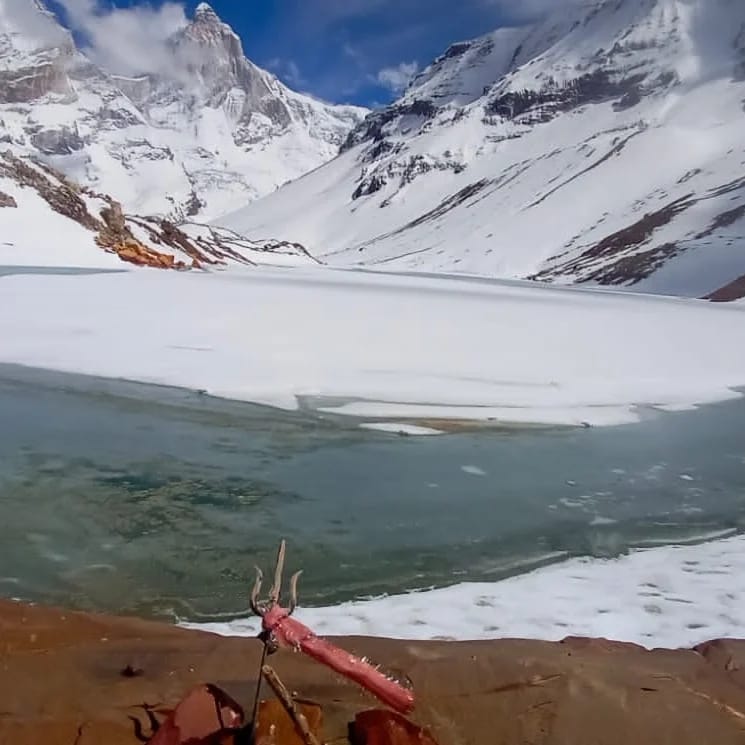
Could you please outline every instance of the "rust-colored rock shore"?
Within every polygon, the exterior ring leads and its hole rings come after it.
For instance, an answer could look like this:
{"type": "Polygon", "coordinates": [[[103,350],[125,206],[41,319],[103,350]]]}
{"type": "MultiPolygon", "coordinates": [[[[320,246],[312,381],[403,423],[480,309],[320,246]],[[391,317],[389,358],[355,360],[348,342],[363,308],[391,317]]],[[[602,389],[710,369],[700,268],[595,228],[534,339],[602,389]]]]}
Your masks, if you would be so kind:
{"type": "MultiPolygon", "coordinates": [[[[336,643],[411,678],[418,698],[413,720],[427,727],[441,745],[658,745],[665,742],[680,745],[742,745],[745,741],[745,641],[716,641],[692,650],[645,650],[634,645],[571,638],[560,643],[514,640],[457,643],[345,638],[336,643]]],[[[170,707],[199,682],[218,684],[249,711],[261,652],[260,642],[249,639],[230,639],[143,621],[81,614],[0,601],[0,742],[4,745],[135,745],[150,728],[142,705],[170,707]]],[[[299,654],[279,652],[271,662],[292,692],[323,705],[325,742],[345,743],[348,724],[359,711],[377,705],[366,694],[299,654]]]]}

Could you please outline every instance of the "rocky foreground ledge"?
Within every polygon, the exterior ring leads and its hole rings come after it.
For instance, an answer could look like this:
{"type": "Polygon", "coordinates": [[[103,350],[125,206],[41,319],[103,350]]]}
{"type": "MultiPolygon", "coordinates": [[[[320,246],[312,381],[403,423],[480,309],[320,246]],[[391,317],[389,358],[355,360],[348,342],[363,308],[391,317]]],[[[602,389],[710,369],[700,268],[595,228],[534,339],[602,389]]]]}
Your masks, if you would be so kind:
{"type": "MultiPolygon", "coordinates": [[[[745,641],[714,641],[691,650],[645,650],[634,645],[571,638],[559,643],[513,640],[456,643],[391,641],[378,639],[344,638],[338,644],[407,675],[414,683],[418,704],[412,719],[430,729],[440,745],[549,745],[639,745],[669,743],[680,745],[741,745],[745,740],[745,641]]],[[[138,620],[87,615],[0,601],[0,743],[19,745],[135,745],[149,728],[143,704],[172,706],[192,687],[202,682],[216,683],[250,711],[261,646],[256,640],[221,637],[138,620]]],[[[313,662],[290,652],[279,652],[271,661],[292,692],[323,705],[325,743],[345,743],[348,724],[359,711],[376,705],[366,695],[313,662]]]]}

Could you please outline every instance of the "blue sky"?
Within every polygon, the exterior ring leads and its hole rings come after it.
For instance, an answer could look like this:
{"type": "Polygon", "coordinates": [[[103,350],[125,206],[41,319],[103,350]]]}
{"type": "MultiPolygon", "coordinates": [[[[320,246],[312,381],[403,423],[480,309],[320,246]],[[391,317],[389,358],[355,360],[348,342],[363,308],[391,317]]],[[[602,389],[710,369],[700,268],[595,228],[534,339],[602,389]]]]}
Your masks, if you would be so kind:
{"type": "MultiPolygon", "coordinates": [[[[526,0],[212,0],[213,9],[242,37],[247,56],[263,67],[270,69],[293,88],[309,92],[325,100],[374,106],[391,100],[411,73],[424,66],[454,41],[479,35],[502,25],[515,23],[526,6],[526,0]]],[[[144,2],[137,0],[50,0],[50,5],[67,8],[66,19],[85,39],[91,17],[99,20],[106,15],[138,15],[150,35],[163,18],[175,18],[184,11],[191,17],[198,0],[181,3],[144,2]]]]}
{"type": "Polygon", "coordinates": [[[263,66],[270,68],[292,86],[301,88],[328,100],[353,102],[368,105],[389,100],[394,93],[395,84],[416,66],[421,67],[443,52],[450,43],[487,32],[506,20],[497,5],[480,0],[291,0],[215,0],[211,5],[243,38],[248,56],[263,66]]]}

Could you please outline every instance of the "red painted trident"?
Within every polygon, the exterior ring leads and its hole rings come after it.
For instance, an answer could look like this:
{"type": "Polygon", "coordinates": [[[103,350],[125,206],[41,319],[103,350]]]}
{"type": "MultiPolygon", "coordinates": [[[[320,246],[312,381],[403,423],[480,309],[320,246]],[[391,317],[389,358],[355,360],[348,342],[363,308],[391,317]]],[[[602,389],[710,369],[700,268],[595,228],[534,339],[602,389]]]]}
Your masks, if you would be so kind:
{"type": "Polygon", "coordinates": [[[282,608],[279,603],[286,548],[286,542],[282,540],[279,548],[273,582],[267,602],[259,601],[263,577],[262,571],[257,567],[257,575],[250,597],[250,609],[263,620],[261,637],[270,653],[282,645],[301,652],[361,686],[387,705],[404,715],[414,708],[414,693],[399,682],[388,677],[366,659],[361,659],[321,638],[305,625],[291,617],[297,606],[297,582],[301,572],[294,573],[290,579],[289,608],[282,608]]]}

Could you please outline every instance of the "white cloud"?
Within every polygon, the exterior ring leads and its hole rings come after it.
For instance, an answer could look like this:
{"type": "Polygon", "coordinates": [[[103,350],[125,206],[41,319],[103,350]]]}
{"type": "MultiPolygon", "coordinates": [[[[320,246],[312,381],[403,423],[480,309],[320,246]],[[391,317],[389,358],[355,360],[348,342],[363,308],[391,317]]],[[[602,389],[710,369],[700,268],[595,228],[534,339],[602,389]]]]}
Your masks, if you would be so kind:
{"type": "Polygon", "coordinates": [[[278,57],[274,57],[265,62],[264,66],[292,87],[297,88],[307,85],[307,82],[304,78],[297,63],[293,59],[285,60],[278,57]]]}
{"type": "Polygon", "coordinates": [[[173,65],[173,57],[166,43],[170,36],[188,24],[183,5],[173,2],[167,2],[157,8],[149,5],[138,4],[128,8],[106,7],[97,0],[58,0],[65,10],[71,28],[85,39],[85,53],[95,62],[108,71],[120,74],[131,75],[157,72],[170,71],[173,65]]]}
{"type": "Polygon", "coordinates": [[[56,21],[52,15],[44,10],[33,0],[0,0],[0,29],[7,30],[21,35],[32,45],[54,44],[59,43],[65,39],[66,33],[56,21]]]}
{"type": "Polygon", "coordinates": [[[419,66],[416,60],[408,63],[403,62],[396,66],[384,68],[377,73],[376,80],[379,84],[398,94],[404,91],[409,83],[419,70],[419,66]]]}
{"type": "Polygon", "coordinates": [[[289,60],[286,64],[286,70],[285,77],[290,84],[296,86],[304,85],[305,83],[298,66],[293,60],[289,60]]]}
{"type": "Polygon", "coordinates": [[[363,56],[357,48],[348,42],[344,42],[342,49],[344,55],[357,63],[362,63],[363,59],[363,56]]]}

